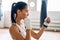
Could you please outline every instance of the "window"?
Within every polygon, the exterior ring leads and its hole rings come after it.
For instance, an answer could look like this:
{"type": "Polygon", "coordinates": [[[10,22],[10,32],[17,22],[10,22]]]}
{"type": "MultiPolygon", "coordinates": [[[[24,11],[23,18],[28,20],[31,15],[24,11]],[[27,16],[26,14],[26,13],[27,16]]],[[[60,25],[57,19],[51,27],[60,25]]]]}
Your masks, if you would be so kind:
{"type": "Polygon", "coordinates": [[[0,22],[1,20],[2,15],[1,8],[1,4],[2,0],[0,0],[0,22]]]}

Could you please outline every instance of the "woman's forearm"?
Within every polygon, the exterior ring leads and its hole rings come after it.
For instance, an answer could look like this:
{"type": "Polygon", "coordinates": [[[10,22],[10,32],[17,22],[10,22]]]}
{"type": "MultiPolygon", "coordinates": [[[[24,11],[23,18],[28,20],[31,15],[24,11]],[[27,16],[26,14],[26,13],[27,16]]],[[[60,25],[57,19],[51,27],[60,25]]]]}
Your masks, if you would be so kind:
{"type": "Polygon", "coordinates": [[[43,33],[45,29],[45,27],[43,25],[42,27],[37,34],[38,37],[36,38],[40,38],[43,33]]]}
{"type": "Polygon", "coordinates": [[[36,38],[34,39],[39,39],[43,33],[45,28],[43,25],[42,28],[38,31],[40,32],[36,33],[33,31],[29,29],[26,30],[26,35],[27,33],[26,38],[25,40],[31,40],[31,36],[32,34],[32,37],[36,38]],[[31,35],[30,34],[31,32],[31,35]]]}
{"type": "Polygon", "coordinates": [[[32,37],[36,38],[34,39],[39,39],[43,33],[45,28],[43,25],[41,29],[40,29],[38,33],[36,33],[31,30],[31,33],[32,37]]]}

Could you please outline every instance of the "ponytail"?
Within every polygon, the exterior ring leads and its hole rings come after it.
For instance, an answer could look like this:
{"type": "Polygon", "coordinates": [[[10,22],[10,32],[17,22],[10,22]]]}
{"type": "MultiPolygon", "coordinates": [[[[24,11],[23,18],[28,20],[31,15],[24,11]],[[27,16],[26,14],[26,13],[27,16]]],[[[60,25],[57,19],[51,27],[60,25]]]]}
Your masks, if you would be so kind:
{"type": "Polygon", "coordinates": [[[11,15],[11,19],[12,23],[16,23],[15,18],[16,11],[15,8],[16,3],[14,3],[12,4],[11,15]]]}

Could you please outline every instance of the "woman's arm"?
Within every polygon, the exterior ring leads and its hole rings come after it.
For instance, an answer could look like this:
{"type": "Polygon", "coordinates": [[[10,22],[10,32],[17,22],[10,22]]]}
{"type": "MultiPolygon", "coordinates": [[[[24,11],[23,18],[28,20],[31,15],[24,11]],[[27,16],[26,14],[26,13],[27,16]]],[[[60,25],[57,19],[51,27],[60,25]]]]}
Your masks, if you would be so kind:
{"type": "Polygon", "coordinates": [[[42,28],[38,31],[40,32],[36,33],[35,32],[31,30],[31,33],[32,37],[36,38],[34,39],[39,39],[43,33],[45,29],[45,27],[43,25],[42,28]]]}
{"type": "Polygon", "coordinates": [[[14,39],[17,40],[24,40],[23,36],[21,35],[19,31],[16,27],[15,25],[12,25],[9,30],[11,35],[13,39],[14,40],[14,39]]]}
{"type": "Polygon", "coordinates": [[[51,22],[49,17],[45,19],[45,22],[42,26],[41,31],[40,29],[38,33],[36,33],[31,30],[31,34],[35,39],[39,39],[47,26],[49,26],[47,25],[51,22]]]}
{"type": "Polygon", "coordinates": [[[31,35],[31,30],[30,29],[26,29],[26,39],[24,40],[31,40],[31,36],[30,33],[31,35]]]}

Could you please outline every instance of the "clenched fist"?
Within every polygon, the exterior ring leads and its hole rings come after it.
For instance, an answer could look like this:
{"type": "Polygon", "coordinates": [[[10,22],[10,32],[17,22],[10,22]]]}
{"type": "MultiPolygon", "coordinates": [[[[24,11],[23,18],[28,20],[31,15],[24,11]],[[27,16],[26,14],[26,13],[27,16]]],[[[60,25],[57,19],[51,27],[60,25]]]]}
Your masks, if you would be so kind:
{"type": "Polygon", "coordinates": [[[45,19],[45,21],[48,25],[51,21],[49,17],[45,19]]]}
{"type": "Polygon", "coordinates": [[[51,22],[50,18],[48,18],[50,17],[46,18],[44,23],[43,26],[47,28],[49,23],[51,22]]]}

